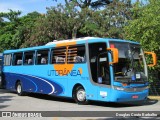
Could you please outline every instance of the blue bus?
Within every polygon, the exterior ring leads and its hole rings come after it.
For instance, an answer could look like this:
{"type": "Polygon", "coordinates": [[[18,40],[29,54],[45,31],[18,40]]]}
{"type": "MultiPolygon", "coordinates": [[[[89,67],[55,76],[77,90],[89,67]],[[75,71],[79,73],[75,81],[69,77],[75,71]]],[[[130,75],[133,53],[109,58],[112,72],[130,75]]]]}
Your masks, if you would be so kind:
{"type": "Polygon", "coordinates": [[[8,50],[4,51],[3,56],[3,86],[7,89],[17,91],[18,95],[23,95],[26,93],[39,93],[51,95],[56,96],[71,97],[79,104],[86,104],[90,100],[112,102],[119,102],[136,101],[145,100],[148,95],[149,87],[147,67],[146,61],[144,55],[152,56],[152,62],[147,66],[152,66],[156,65],[156,57],[155,53],[149,52],[143,52],[143,51],[139,43],[127,40],[103,38],[89,37],[79,38],[72,40],[54,41],[47,44],[43,46],[32,47],[13,50],[8,50]]]}

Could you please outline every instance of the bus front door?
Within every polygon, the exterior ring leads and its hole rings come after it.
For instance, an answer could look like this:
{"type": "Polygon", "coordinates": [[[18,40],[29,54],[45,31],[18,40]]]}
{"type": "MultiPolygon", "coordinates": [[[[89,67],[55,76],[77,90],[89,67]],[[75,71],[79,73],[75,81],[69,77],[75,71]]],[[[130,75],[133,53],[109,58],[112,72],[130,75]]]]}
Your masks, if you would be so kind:
{"type": "Polygon", "coordinates": [[[99,100],[106,101],[110,92],[111,85],[110,74],[109,64],[108,57],[108,53],[106,49],[107,48],[107,44],[105,42],[101,42],[99,43],[90,43],[89,46],[89,53],[90,67],[92,80],[95,85],[97,90],[96,89],[97,93],[97,99],[99,100]]]}
{"type": "Polygon", "coordinates": [[[108,58],[108,53],[106,52],[102,52],[104,53],[100,53],[97,58],[98,58],[97,61],[97,69],[98,73],[97,76],[99,85],[98,89],[97,93],[98,91],[98,99],[103,101],[107,101],[105,100],[109,99],[108,96],[110,92],[110,88],[111,84],[110,75],[109,65],[108,58]]]}

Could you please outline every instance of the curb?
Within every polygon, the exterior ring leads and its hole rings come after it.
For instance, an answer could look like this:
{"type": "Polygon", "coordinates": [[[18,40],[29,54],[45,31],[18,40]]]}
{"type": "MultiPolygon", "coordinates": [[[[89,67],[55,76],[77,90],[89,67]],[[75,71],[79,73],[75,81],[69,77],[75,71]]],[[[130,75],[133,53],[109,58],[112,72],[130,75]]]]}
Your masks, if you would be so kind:
{"type": "Polygon", "coordinates": [[[160,100],[160,96],[148,96],[149,99],[153,99],[160,100]]]}

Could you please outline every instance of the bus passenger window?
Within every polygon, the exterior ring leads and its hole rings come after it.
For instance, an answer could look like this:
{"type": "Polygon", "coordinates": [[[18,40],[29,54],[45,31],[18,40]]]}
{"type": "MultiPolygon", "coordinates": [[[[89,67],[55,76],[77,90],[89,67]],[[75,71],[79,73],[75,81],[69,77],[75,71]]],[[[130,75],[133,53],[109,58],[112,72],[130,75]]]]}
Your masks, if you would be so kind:
{"type": "Polygon", "coordinates": [[[11,65],[12,55],[10,54],[6,54],[8,55],[4,55],[4,66],[10,66],[11,65]]]}
{"type": "Polygon", "coordinates": [[[24,55],[24,65],[33,65],[34,63],[34,53],[36,52],[32,51],[29,51],[31,52],[25,52],[24,55]]]}
{"type": "Polygon", "coordinates": [[[70,46],[68,50],[68,52],[67,59],[68,63],[84,63],[85,61],[85,46],[83,45],[79,45],[81,46],[70,46]]]}
{"type": "Polygon", "coordinates": [[[40,65],[44,64],[48,64],[48,54],[49,50],[39,50],[37,51],[36,64],[40,64],[38,65],[42,64],[40,65]]]}
{"type": "Polygon", "coordinates": [[[66,47],[60,47],[62,48],[57,48],[52,50],[52,54],[51,59],[52,57],[52,62],[50,63],[55,64],[64,64],[66,60],[65,57],[66,59],[66,47]]]}
{"type": "Polygon", "coordinates": [[[13,65],[22,65],[22,55],[24,54],[20,53],[14,53],[13,58],[13,65]]]}

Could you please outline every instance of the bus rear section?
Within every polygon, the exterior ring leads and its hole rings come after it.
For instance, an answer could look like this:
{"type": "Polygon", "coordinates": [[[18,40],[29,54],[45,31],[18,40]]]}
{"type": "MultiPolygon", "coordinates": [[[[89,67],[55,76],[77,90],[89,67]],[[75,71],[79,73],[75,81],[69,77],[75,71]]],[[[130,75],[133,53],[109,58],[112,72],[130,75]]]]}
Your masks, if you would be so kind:
{"type": "MultiPolygon", "coordinates": [[[[95,43],[89,44],[89,49],[90,53],[89,56],[91,76],[91,80],[96,87],[97,85],[98,93],[97,91],[98,96],[98,100],[103,101],[120,102],[137,101],[146,100],[148,95],[149,87],[147,66],[144,55],[145,54],[139,44],[135,42],[118,40],[111,40],[107,43],[108,42],[95,43]],[[118,53],[118,61],[114,60],[117,53],[114,53],[113,49],[117,49],[118,53]]],[[[156,64],[155,55],[154,53],[148,52],[152,55],[153,59],[153,64],[150,64],[150,66],[154,66],[156,64]]]]}

